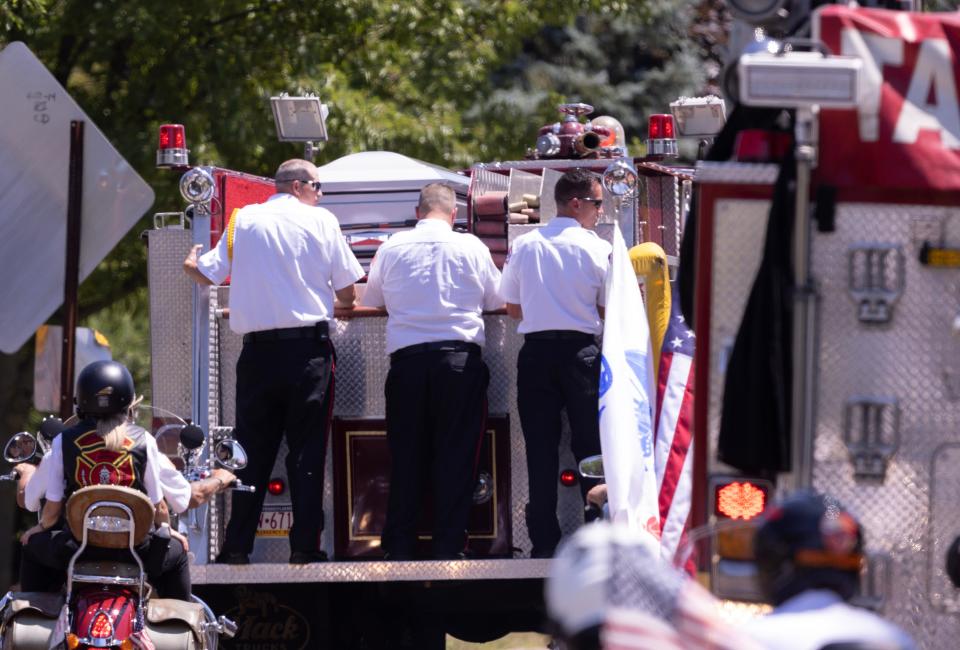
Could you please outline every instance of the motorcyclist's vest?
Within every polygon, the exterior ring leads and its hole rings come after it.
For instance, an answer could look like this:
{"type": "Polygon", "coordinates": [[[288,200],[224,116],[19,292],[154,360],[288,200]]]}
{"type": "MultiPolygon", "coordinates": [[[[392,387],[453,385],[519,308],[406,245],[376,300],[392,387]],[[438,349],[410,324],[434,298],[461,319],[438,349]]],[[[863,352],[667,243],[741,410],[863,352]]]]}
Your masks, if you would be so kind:
{"type": "Polygon", "coordinates": [[[130,487],[146,493],[143,481],[143,475],[147,460],[147,450],[144,440],[148,433],[140,427],[131,427],[119,451],[115,451],[107,449],[102,438],[97,433],[95,420],[87,420],[61,433],[63,464],[63,472],[66,485],[64,500],[80,488],[93,485],[114,485],[130,487]]]}

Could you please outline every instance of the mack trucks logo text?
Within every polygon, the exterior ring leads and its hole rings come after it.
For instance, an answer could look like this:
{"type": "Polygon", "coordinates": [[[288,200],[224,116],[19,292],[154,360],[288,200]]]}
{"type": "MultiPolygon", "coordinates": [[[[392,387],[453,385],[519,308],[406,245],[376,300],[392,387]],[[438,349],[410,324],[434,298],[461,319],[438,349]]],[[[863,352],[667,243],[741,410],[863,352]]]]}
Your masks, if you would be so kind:
{"type": "Polygon", "coordinates": [[[306,618],[296,610],[282,603],[272,594],[258,591],[245,587],[239,587],[235,593],[239,604],[225,614],[238,623],[237,635],[230,641],[221,642],[224,647],[236,650],[304,650],[310,646],[310,626],[306,618]]]}
{"type": "Polygon", "coordinates": [[[101,485],[113,485],[133,487],[135,478],[133,458],[127,451],[132,447],[133,441],[128,438],[124,440],[123,449],[119,451],[112,451],[105,448],[103,440],[94,430],[80,436],[75,443],[79,449],[76,461],[75,474],[75,480],[77,484],[82,486],[101,485]]]}
{"type": "Polygon", "coordinates": [[[958,70],[954,64],[957,57],[952,46],[960,41],[960,16],[948,14],[927,14],[846,8],[836,5],[819,11],[819,37],[833,53],[859,57],[862,62],[861,95],[857,110],[824,110],[821,119],[821,168],[818,176],[824,183],[841,187],[853,187],[931,190],[960,190],[960,106],[958,102],[958,70]]]}

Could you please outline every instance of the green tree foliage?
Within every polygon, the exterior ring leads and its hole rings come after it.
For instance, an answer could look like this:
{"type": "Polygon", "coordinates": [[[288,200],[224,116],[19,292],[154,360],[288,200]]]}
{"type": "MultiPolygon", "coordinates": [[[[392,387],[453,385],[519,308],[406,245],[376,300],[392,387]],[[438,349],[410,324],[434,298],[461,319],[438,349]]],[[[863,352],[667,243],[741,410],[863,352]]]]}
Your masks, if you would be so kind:
{"type": "MultiPolygon", "coordinates": [[[[583,14],[570,24],[547,27],[526,42],[520,56],[496,73],[493,83],[498,87],[471,117],[481,114],[487,118],[486,124],[514,124],[513,138],[532,145],[529,125],[538,121],[549,122],[557,120],[556,104],[562,102],[585,102],[595,107],[595,115],[607,114],[618,118],[625,128],[628,141],[645,139],[647,119],[650,114],[666,112],[670,101],[681,95],[695,95],[711,90],[707,83],[719,72],[718,64],[704,66],[704,58],[710,55],[707,35],[714,35],[707,27],[693,22],[694,17],[711,17],[709,2],[692,3],[688,0],[663,0],[643,5],[644,11],[583,14]]],[[[485,153],[492,157],[498,154],[487,146],[485,153]]]]}
{"type": "MultiPolygon", "coordinates": [[[[491,70],[515,54],[523,39],[545,23],[562,22],[579,11],[597,9],[601,3],[590,0],[569,1],[566,13],[552,13],[555,3],[545,0],[431,0],[427,2],[363,0],[140,0],[9,0],[0,3],[0,46],[15,39],[25,41],[157,193],[156,210],[171,210],[180,205],[176,175],[154,169],[155,134],[160,123],[173,121],[185,124],[193,160],[269,176],[281,160],[300,154],[299,147],[276,142],[268,101],[271,94],[316,92],[331,106],[330,141],[322,150],[319,163],[359,150],[389,149],[451,167],[464,166],[477,159],[477,136],[462,117],[488,89],[491,70]]],[[[114,343],[114,356],[137,368],[147,369],[147,348],[129,349],[126,335],[109,330],[109,323],[143,331],[128,342],[145,340],[146,320],[125,322],[130,314],[144,314],[145,248],[137,235],[150,224],[148,215],[81,286],[81,324],[97,324],[114,343]]],[[[27,387],[28,350],[6,361],[2,372],[20,377],[10,385],[27,387]]],[[[9,416],[22,418],[25,389],[17,391],[17,407],[0,394],[0,408],[9,416]]],[[[145,373],[136,378],[145,387],[145,373]]]]}

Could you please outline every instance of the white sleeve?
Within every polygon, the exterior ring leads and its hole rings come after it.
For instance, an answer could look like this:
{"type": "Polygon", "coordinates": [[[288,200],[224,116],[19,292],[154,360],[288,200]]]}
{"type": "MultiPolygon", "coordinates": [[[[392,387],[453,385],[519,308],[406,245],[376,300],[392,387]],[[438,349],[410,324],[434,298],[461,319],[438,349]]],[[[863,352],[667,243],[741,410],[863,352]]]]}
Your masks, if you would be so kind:
{"type": "Polygon", "coordinates": [[[190,485],[182,475],[176,471],[169,459],[159,453],[155,439],[146,433],[147,460],[143,478],[145,490],[152,503],[156,504],[165,499],[173,512],[178,513],[185,511],[189,503],[191,492],[190,485]]]}
{"type": "Polygon", "coordinates": [[[32,512],[37,512],[40,508],[42,499],[45,495],[46,489],[49,479],[49,472],[52,462],[50,458],[52,451],[48,451],[42,458],[40,463],[27,483],[24,492],[24,505],[26,509],[32,512]]]}
{"type": "Polygon", "coordinates": [[[382,289],[382,281],[381,266],[384,255],[379,250],[375,255],[371,263],[364,292],[360,302],[361,306],[372,307],[385,307],[385,302],[382,289]]]}
{"type": "MultiPolygon", "coordinates": [[[[42,458],[41,465],[48,462],[48,466],[43,476],[44,480],[40,487],[43,491],[44,496],[48,501],[63,502],[66,485],[63,470],[62,436],[58,434],[54,439],[49,453],[42,458]]],[[[38,477],[34,476],[28,483],[28,487],[38,477]]]]}
{"type": "Polygon", "coordinates": [[[521,304],[520,285],[520,276],[519,261],[516,257],[518,251],[517,244],[515,241],[507,255],[500,280],[498,294],[505,302],[513,304],[521,304]]]}
{"type": "Polygon", "coordinates": [[[488,311],[495,309],[502,308],[505,301],[501,296],[499,292],[501,281],[501,274],[494,263],[490,252],[484,244],[480,243],[480,267],[479,271],[484,294],[483,301],[483,308],[488,311]]]}
{"type": "Polygon", "coordinates": [[[331,285],[336,292],[353,284],[364,276],[363,268],[358,261],[342,233],[336,218],[331,215],[332,241],[328,242],[330,246],[331,272],[331,285]]]}
{"type": "MultiPolygon", "coordinates": [[[[232,262],[229,256],[228,243],[228,230],[225,230],[221,236],[216,246],[199,257],[197,261],[197,267],[199,271],[216,285],[221,285],[227,278],[230,275],[232,262]]],[[[238,219],[240,215],[239,211],[232,215],[232,219],[238,219]]]]}
{"type": "Polygon", "coordinates": [[[606,299],[607,289],[609,284],[612,271],[612,247],[608,243],[604,250],[606,251],[606,261],[601,256],[599,260],[600,262],[599,267],[603,275],[599,292],[597,304],[602,307],[606,307],[606,299]]]}

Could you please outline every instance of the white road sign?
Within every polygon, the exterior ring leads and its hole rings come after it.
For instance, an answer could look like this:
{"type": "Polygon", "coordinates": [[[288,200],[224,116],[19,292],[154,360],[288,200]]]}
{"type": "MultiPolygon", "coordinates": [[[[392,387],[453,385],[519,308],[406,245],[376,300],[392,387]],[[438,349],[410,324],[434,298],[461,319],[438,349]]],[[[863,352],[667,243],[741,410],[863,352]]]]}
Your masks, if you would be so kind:
{"type": "Polygon", "coordinates": [[[10,353],[16,352],[62,303],[64,287],[70,121],[85,120],[80,280],[84,280],[153,203],[154,193],[24,43],[13,42],[0,52],[0,173],[0,350],[10,353]]]}

